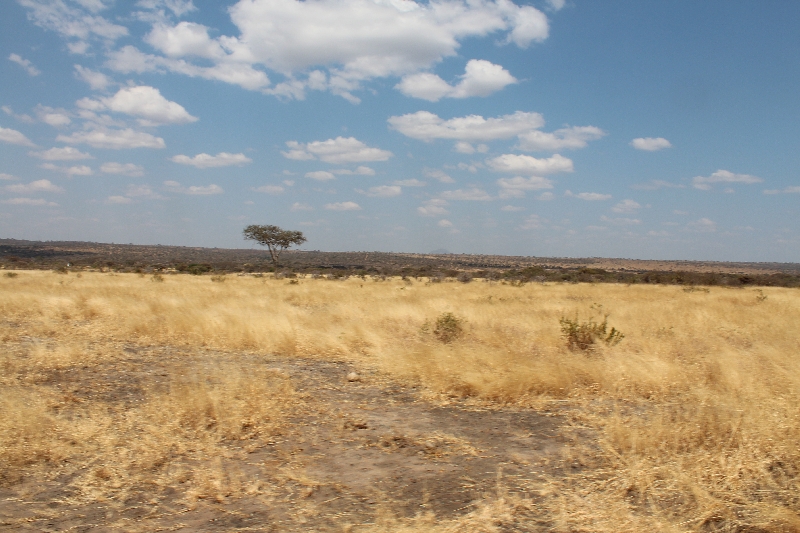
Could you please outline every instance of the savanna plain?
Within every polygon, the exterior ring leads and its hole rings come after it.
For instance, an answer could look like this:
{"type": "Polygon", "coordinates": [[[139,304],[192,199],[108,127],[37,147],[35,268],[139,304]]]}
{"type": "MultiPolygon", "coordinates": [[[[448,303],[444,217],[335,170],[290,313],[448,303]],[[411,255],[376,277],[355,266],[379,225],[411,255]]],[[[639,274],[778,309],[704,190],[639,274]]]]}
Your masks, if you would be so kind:
{"type": "Polygon", "coordinates": [[[444,282],[423,278],[275,279],[270,275],[196,276],[14,270],[0,273],[0,529],[8,531],[240,531],[467,532],[524,531],[591,532],[792,532],[800,530],[800,294],[797,289],[565,283],[444,282]]]}

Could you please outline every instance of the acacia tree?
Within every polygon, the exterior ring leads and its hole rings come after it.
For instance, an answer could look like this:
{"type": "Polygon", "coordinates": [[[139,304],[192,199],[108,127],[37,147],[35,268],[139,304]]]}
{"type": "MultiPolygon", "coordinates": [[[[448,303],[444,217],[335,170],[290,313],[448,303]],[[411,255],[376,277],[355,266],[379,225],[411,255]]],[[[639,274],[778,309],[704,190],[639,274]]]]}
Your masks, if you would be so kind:
{"type": "Polygon", "coordinates": [[[278,260],[281,253],[293,245],[299,245],[303,243],[307,240],[301,231],[284,230],[276,225],[249,225],[243,231],[244,238],[247,240],[254,240],[259,244],[267,247],[274,266],[276,274],[278,270],[278,260]]]}

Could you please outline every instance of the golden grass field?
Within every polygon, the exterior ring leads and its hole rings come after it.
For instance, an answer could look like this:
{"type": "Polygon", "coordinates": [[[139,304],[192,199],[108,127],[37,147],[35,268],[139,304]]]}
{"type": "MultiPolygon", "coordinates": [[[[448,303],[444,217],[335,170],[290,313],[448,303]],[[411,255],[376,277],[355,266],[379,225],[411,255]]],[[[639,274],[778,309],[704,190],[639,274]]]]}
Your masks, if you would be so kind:
{"type": "MultiPolygon", "coordinates": [[[[269,496],[287,475],[256,479],[225,466],[284,434],[310,411],[308,393],[300,393],[285,372],[251,363],[268,355],[290,360],[344,361],[390,382],[417,387],[426,402],[557,412],[566,432],[585,436],[562,449],[562,462],[575,468],[550,470],[524,493],[504,493],[502,485],[464,513],[439,519],[430,514],[376,519],[359,527],[327,521],[329,530],[378,531],[693,531],[800,532],[800,293],[795,289],[694,289],[671,286],[592,284],[429,283],[426,279],[275,280],[266,277],[165,275],[162,282],[137,274],[17,272],[0,274],[0,486],[6,502],[31,500],[42,487],[68,484],[70,508],[132,497],[169,498],[187,509],[209,499],[231,501],[246,495],[269,496]],[[604,317],[626,336],[619,345],[570,352],[562,335],[558,319],[604,317]],[[115,372],[122,384],[132,352],[166,346],[180,355],[159,360],[146,387],[101,389],[99,376],[115,372]],[[432,332],[436,318],[449,311],[462,321],[464,335],[445,345],[432,332]],[[193,353],[248,354],[195,365],[193,353]]],[[[3,522],[9,530],[23,527],[8,510],[3,522]]]]}

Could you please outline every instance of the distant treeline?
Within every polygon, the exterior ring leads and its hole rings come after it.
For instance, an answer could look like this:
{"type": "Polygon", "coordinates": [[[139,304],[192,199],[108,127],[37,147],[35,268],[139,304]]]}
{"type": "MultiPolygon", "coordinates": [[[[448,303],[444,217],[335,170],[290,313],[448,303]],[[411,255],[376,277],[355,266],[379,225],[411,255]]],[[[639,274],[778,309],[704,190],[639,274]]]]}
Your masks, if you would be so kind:
{"type": "MultiPolygon", "coordinates": [[[[424,278],[433,282],[451,281],[468,282],[475,280],[484,280],[517,284],[551,282],[592,283],[660,284],[695,286],[726,286],[731,287],[754,286],[800,287],[800,275],[787,273],[749,273],[673,271],[648,271],[610,270],[583,267],[575,268],[546,265],[521,268],[457,269],[428,264],[423,266],[340,264],[310,264],[290,260],[279,268],[278,274],[283,277],[306,275],[336,280],[356,276],[364,278],[384,279],[393,276],[418,279],[424,278]]],[[[67,260],[60,254],[43,254],[33,257],[22,257],[11,255],[0,257],[0,269],[50,269],[64,273],[89,270],[140,273],[167,273],[197,275],[212,274],[257,274],[274,273],[274,267],[264,259],[247,262],[221,260],[192,263],[177,261],[148,262],[140,259],[100,260],[92,254],[71,254],[67,260]]]]}

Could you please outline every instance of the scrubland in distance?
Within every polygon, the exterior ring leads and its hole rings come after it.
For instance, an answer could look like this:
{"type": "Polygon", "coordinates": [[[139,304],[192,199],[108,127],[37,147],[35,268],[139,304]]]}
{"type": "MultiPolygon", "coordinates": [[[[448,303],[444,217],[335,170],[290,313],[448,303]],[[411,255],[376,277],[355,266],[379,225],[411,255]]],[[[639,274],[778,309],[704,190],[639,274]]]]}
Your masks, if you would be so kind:
{"type": "MultiPolygon", "coordinates": [[[[596,430],[597,440],[575,444],[569,451],[575,472],[536,488],[550,522],[562,531],[800,531],[800,292],[793,289],[713,289],[688,292],[679,287],[573,284],[427,283],[423,281],[352,279],[341,281],[300,279],[299,283],[247,276],[212,281],[206,276],[165,276],[163,283],[135,275],[22,272],[15,278],[0,278],[0,336],[10,344],[24,337],[41,339],[39,347],[22,356],[3,352],[2,411],[0,451],[5,482],[12,482],[15,468],[43,468],[69,453],[108,458],[109,471],[95,471],[93,483],[124,486],[141,472],[135,450],[189,449],[194,439],[209,447],[248,428],[241,420],[269,420],[265,434],[277,427],[287,406],[247,404],[249,398],[292,393],[278,375],[256,382],[239,369],[217,369],[216,386],[204,379],[173,384],[142,405],[136,429],[120,427],[125,421],[97,415],[66,419],[36,393],[34,373],[92,363],[107,357],[91,347],[115,339],[147,346],[168,345],[352,360],[378,368],[397,379],[423,385],[433,398],[470,397],[477,401],[533,407],[558,403],[576,427],[596,430]],[[620,345],[570,352],[561,334],[559,318],[577,316],[581,319],[609,317],[609,324],[626,334],[620,345]],[[445,312],[460,319],[461,337],[440,343],[431,324],[445,312]],[[215,418],[213,433],[203,421],[219,402],[233,402],[231,422],[215,418]],[[137,430],[143,439],[127,449],[108,440],[137,430]],[[172,423],[171,431],[148,430],[172,423]],[[237,384],[218,384],[224,379],[235,379],[237,384]],[[145,439],[170,439],[145,445],[145,439]]],[[[509,513],[526,504],[499,497],[460,521],[434,525],[421,516],[414,522],[384,522],[385,530],[491,531],[492,513],[509,513]]],[[[177,466],[158,475],[181,475],[177,466]]]]}

